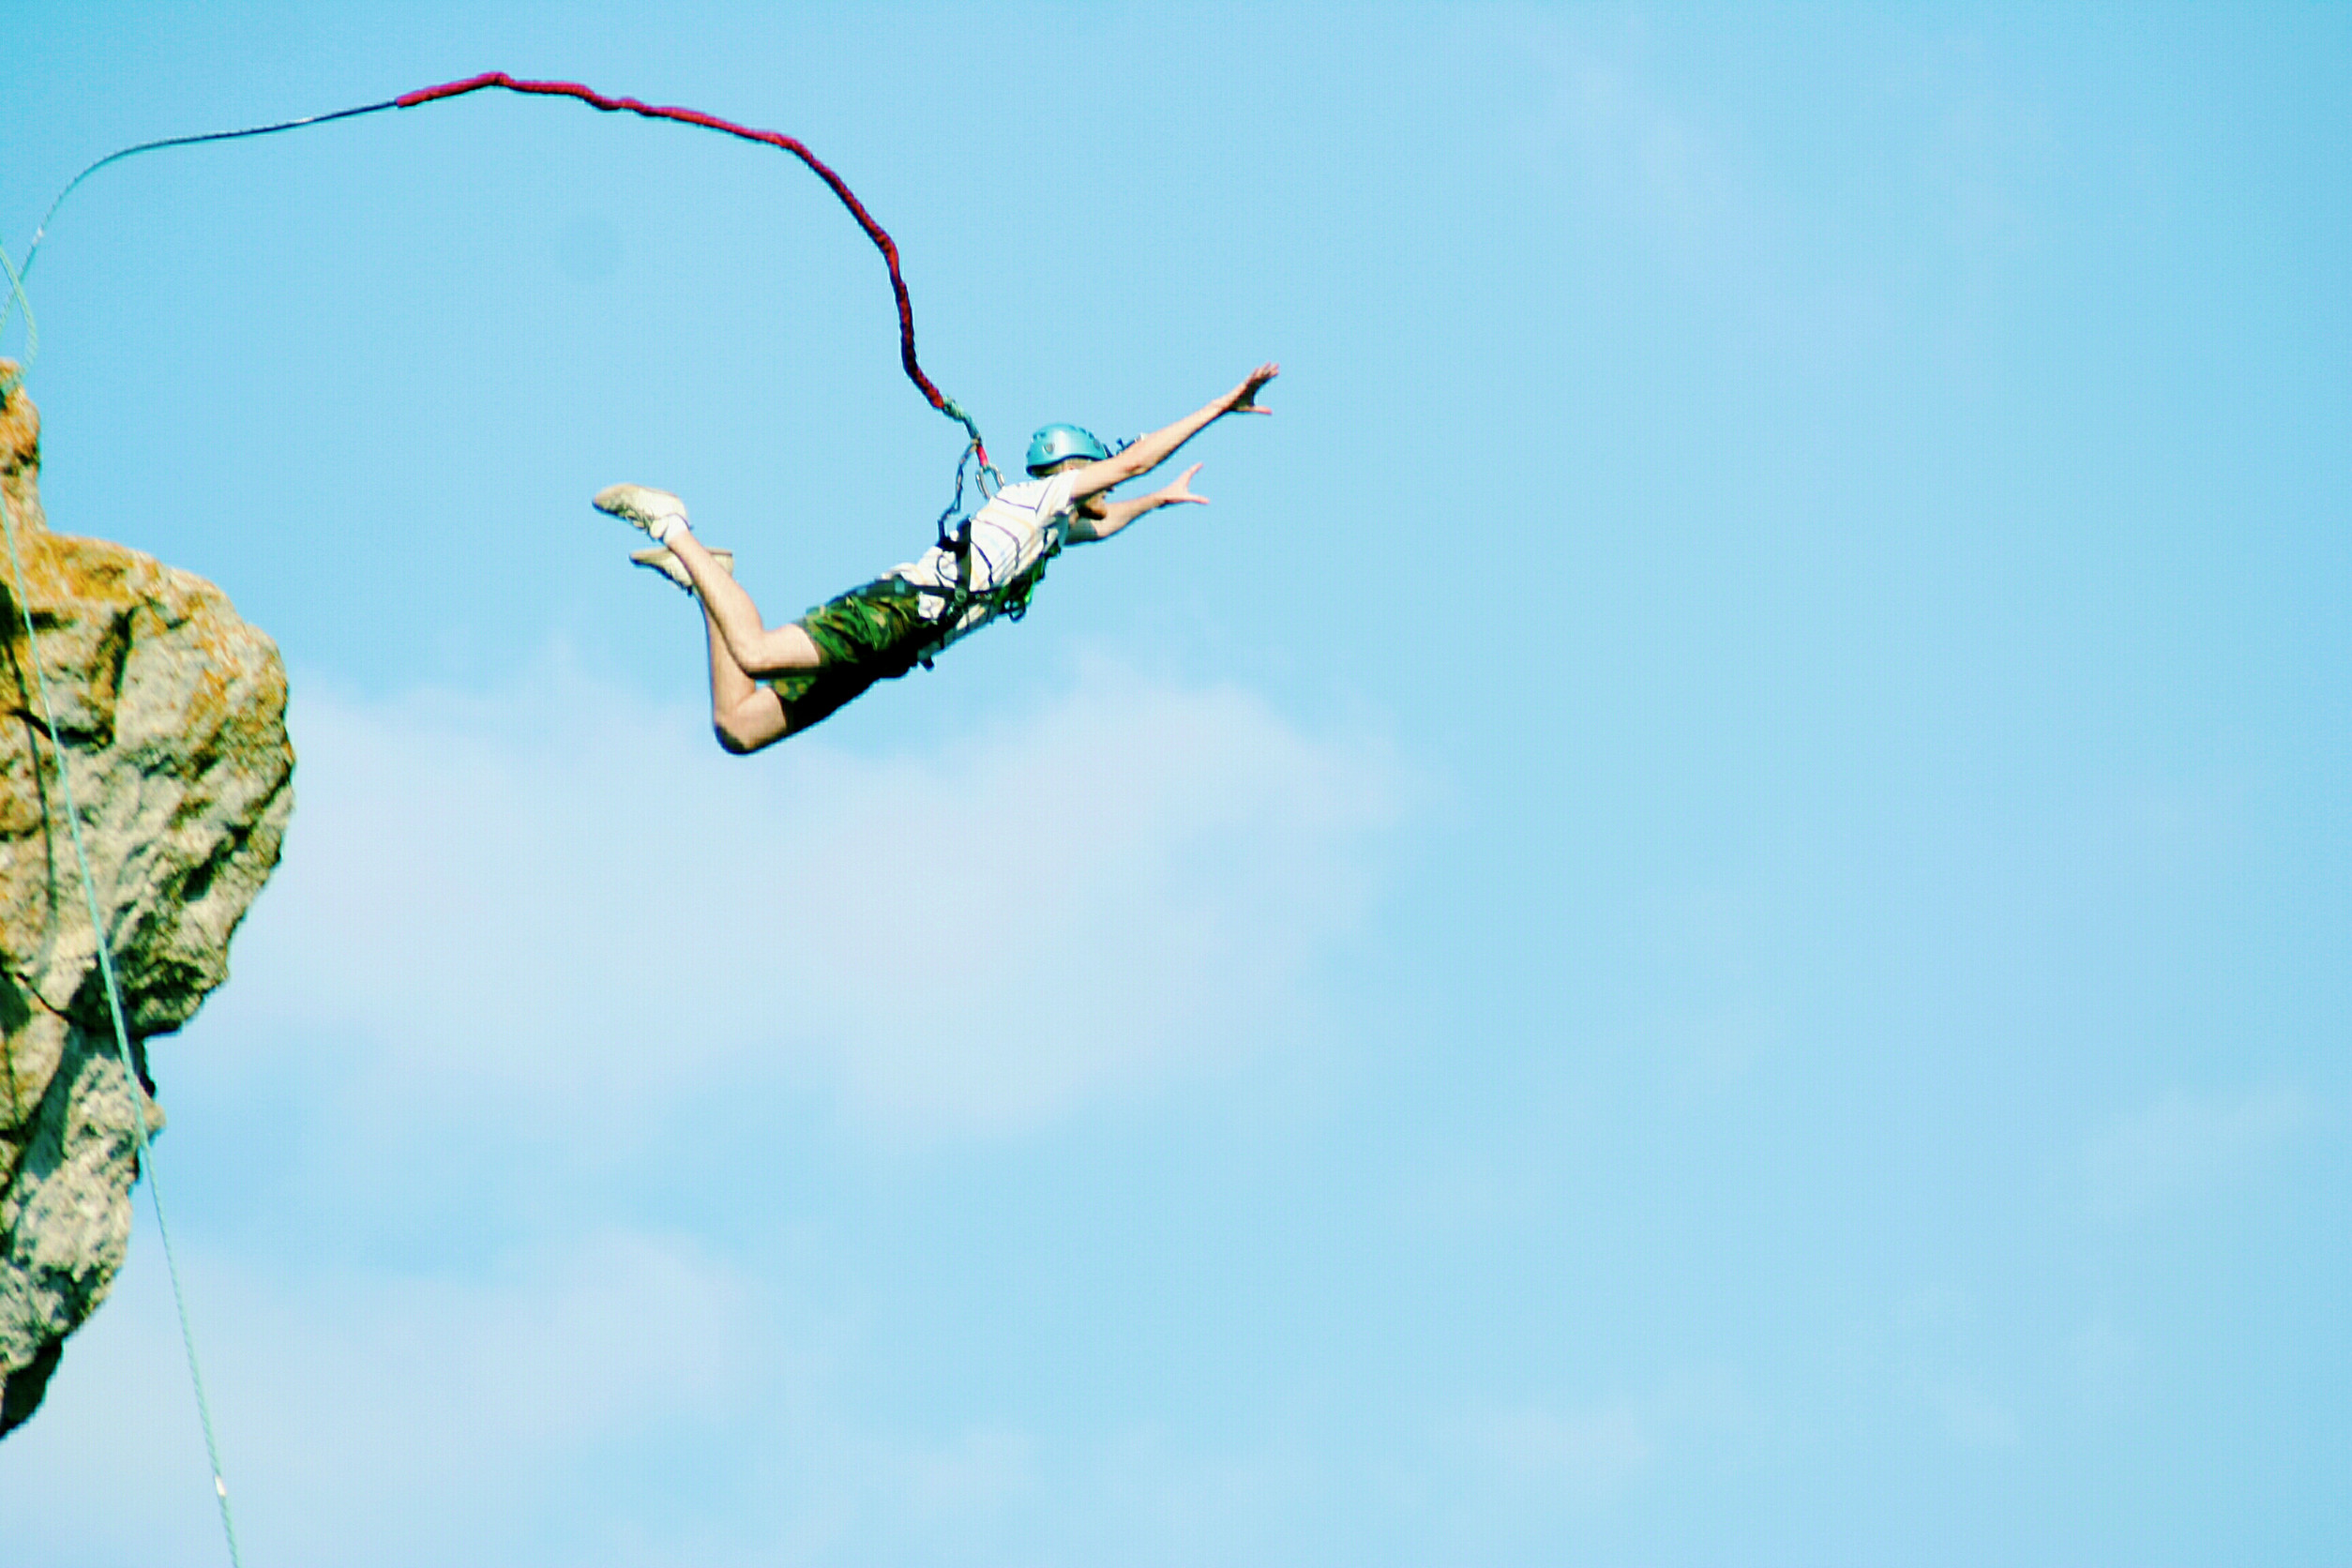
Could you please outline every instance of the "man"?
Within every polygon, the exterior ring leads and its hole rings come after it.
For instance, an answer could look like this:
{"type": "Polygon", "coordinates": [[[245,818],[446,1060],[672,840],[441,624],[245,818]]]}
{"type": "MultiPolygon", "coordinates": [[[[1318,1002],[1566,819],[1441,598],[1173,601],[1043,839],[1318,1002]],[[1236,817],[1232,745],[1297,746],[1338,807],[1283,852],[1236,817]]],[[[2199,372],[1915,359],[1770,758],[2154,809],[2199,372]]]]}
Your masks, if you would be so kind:
{"type": "Polygon", "coordinates": [[[937,545],[920,559],[813,610],[794,623],[771,629],[731,573],[731,554],[707,550],[690,530],[686,506],[674,494],[636,485],[615,485],[597,493],[593,505],[646,531],[657,547],[631,557],[688,588],[703,609],[709,650],[713,723],[720,746],[737,755],[757,751],[819,722],[881,679],[893,678],[999,615],[1022,613],[1048,560],[1063,546],[1108,539],[1147,512],[1174,504],[1207,504],[1188,489],[1199,463],[1159,491],[1130,501],[1112,501],[1110,490],[1158,467],[1199,431],[1226,414],[1265,414],[1255,397],[1280,369],[1270,362],[1200,410],[1111,454],[1089,431],[1060,424],[1037,431],[1027,457],[1032,480],[1005,487],[971,518],[965,554],[937,545]]]}

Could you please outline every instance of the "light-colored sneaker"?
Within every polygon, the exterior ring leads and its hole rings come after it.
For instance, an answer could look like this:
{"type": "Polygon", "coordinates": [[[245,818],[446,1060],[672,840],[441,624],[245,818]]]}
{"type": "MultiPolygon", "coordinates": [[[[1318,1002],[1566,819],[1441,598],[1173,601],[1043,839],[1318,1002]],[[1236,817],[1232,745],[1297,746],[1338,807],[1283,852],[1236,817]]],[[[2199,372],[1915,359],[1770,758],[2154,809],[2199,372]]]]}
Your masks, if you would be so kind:
{"type": "Polygon", "coordinates": [[[591,504],[597,509],[621,518],[649,534],[657,544],[666,542],[672,529],[689,527],[686,508],[682,499],[670,492],[634,484],[615,484],[597,492],[591,504]]]}
{"type": "MultiPolygon", "coordinates": [[[[683,565],[670,548],[658,546],[652,549],[632,552],[630,559],[636,565],[656,571],[690,594],[694,592],[693,583],[683,565]]],[[[724,570],[731,576],[734,557],[731,550],[714,549],[708,551],[724,570]]]]}

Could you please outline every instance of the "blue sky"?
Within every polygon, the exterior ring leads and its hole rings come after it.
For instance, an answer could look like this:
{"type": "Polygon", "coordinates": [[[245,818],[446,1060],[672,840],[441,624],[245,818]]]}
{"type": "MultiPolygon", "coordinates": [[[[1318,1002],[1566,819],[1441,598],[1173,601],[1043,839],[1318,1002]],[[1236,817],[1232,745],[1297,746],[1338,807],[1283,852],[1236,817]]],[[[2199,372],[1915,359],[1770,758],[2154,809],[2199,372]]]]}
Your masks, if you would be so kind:
{"type": "MultiPolygon", "coordinates": [[[[946,492],[955,433],[898,379],[880,264],[797,164],[711,137],[500,95],[115,167],[61,213],[34,275],[50,517],[207,575],[281,643],[293,676],[299,804],[284,867],[237,940],[234,981],[153,1058],[173,1123],[160,1150],[250,1563],[2206,1563],[2352,1554],[2347,974],[2352,201],[2345,8],[1000,8],[31,6],[10,19],[0,224],[13,253],[74,170],[126,143],[319,112],[500,68],[782,128],[838,167],[904,248],[927,366],[1007,451],[1048,418],[1125,433],[1175,417],[1274,356],[1275,417],[1210,431],[1196,508],[1058,563],[1033,614],[750,762],[709,744],[694,619],[585,501],[618,478],[675,488],[776,618],[916,552],[946,492]]],[[[128,1271],[0,1464],[10,1554],[59,1567],[218,1561],[220,1549],[148,1215],[128,1271]]]]}

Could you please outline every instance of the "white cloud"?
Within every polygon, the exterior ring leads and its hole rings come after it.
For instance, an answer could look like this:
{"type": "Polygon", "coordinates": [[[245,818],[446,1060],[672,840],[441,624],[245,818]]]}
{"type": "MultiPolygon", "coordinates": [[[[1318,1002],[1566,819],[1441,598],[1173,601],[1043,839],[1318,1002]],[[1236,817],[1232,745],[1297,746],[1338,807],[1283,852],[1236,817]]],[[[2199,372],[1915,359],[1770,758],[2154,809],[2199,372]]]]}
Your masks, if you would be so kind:
{"type": "Polygon", "coordinates": [[[2004,1404],[1965,1377],[1949,1376],[1929,1379],[1922,1390],[1952,1441],[1970,1448],[2014,1447],[2021,1435],[2016,1415],[2004,1404]]]}
{"type": "Polygon", "coordinates": [[[1653,1509],[1693,1475],[1712,1471],[1728,1440],[1750,1449],[1758,1436],[1758,1414],[1736,1368],[1690,1364],[1642,1388],[1630,1388],[1587,1402],[1500,1396],[1459,1408],[1439,1421],[1433,1432],[1436,1464],[1426,1468],[1431,1498],[1442,1517],[1440,1557],[1450,1560],[1513,1562],[1560,1560],[1563,1540],[1591,1541],[1594,1527],[1614,1530],[1653,1509]]]}
{"type": "Polygon", "coordinates": [[[1563,1413],[1541,1408],[1487,1411],[1452,1424],[1447,1434],[1454,1448],[1467,1452],[1511,1487],[1537,1489],[1550,1497],[1596,1501],[1614,1496],[1651,1463],[1657,1449],[1651,1425],[1630,1401],[1621,1400],[1589,1410],[1563,1413]]]}
{"type": "MultiPolygon", "coordinates": [[[[601,1447],[682,1416],[707,1423],[748,1384],[772,1388],[780,1350],[756,1318],[745,1282],[687,1241],[608,1231],[506,1260],[495,1278],[455,1279],[358,1270],[265,1274],[204,1254],[186,1259],[223,1456],[245,1546],[260,1560],[322,1563],[428,1560],[460,1539],[507,1547],[592,1466],[601,1447]]],[[[24,1521],[41,1561],[138,1560],[173,1541],[194,1561],[218,1556],[219,1537],[161,1261],[143,1236],[113,1302],[70,1347],[51,1401],[10,1446],[13,1480],[38,1489],[44,1505],[24,1521]]]]}
{"type": "MultiPolygon", "coordinates": [[[[761,1277],[683,1239],[611,1229],[518,1252],[490,1268],[431,1275],[277,1258],[238,1263],[208,1252],[186,1258],[244,1551],[249,1560],[349,1568],[449,1561],[716,1565],[859,1560],[918,1562],[1233,1560],[1276,1528],[1316,1467],[1296,1450],[1242,1440],[1203,1453],[1151,1428],[1077,1430],[1056,1444],[998,1418],[928,1431],[919,1412],[869,1408],[891,1377],[874,1364],[873,1324],[809,1310],[810,1282],[761,1277]]],[[[220,1542],[159,1259],[144,1232],[116,1299],[74,1343],[51,1404],[0,1453],[0,1501],[40,1500],[9,1515],[11,1556],[61,1568],[219,1560],[220,1542]]]]}
{"type": "Polygon", "coordinates": [[[2300,1090],[2272,1087],[2238,1093],[2199,1097],[2176,1090],[2146,1108],[2119,1119],[2089,1140],[2084,1156],[2093,1211],[2110,1217],[2122,1216],[2224,1184],[2244,1175],[2311,1122],[2315,1108],[2300,1090]]]}
{"type": "Polygon", "coordinates": [[[1252,695],[1230,687],[1188,688],[1095,665],[1061,696],[996,727],[873,758],[811,735],[748,761],[719,754],[698,714],[654,707],[549,659],[501,691],[366,702],[297,680],[298,805],[284,867],[238,942],[233,1004],[246,1034],[360,1036],[372,1043],[367,1100],[433,1101],[448,1116],[478,1098],[617,1130],[677,1087],[739,1080],[747,1093],[773,1093],[782,1073],[831,1093],[846,1119],[888,1138],[1016,1130],[1259,1047],[1311,1014],[1317,956],[1358,918],[1372,892],[1368,841],[1396,809],[1397,768],[1375,739],[1304,734],[1252,695]]]}
{"type": "Polygon", "coordinates": [[[1033,1444],[1024,1432],[998,1427],[972,1430],[945,1447],[913,1455],[908,1491],[926,1513],[961,1514],[992,1511],[1009,1499],[1034,1491],[1037,1482],[1033,1444]]]}
{"type": "Polygon", "coordinates": [[[1683,264],[1709,260],[1754,221],[1742,205],[1742,187],[1719,139],[1692,113],[1672,103],[1645,83],[1642,72],[1621,56],[1640,52],[1622,38],[1615,49],[1599,47],[1567,28],[1546,23],[1515,26],[1519,53],[1545,71],[1548,87],[1540,107],[1520,122],[1523,150],[1540,169],[1561,168],[1576,179],[1584,197],[1599,199],[1640,229],[1666,254],[1683,264]]]}
{"type": "MultiPolygon", "coordinates": [[[[449,1561],[453,1543],[495,1560],[712,1562],[830,1560],[849,1542],[882,1543],[893,1560],[969,1560],[971,1548],[1117,1476],[1101,1530],[1215,1474],[1175,1454],[1127,1455],[1115,1437],[1056,1451],[994,1410],[940,1431],[865,1407],[886,1355],[850,1238],[745,1184],[761,1178],[692,1120],[714,1097],[811,1096],[882,1142],[1017,1132],[1279,1047],[1315,1020],[1320,959],[1373,895],[1367,856],[1398,805],[1398,769],[1377,739],[1305,733],[1252,695],[1092,667],[1058,695],[992,727],[866,756],[821,732],[748,761],[718,753],[698,712],[650,705],[550,658],[499,691],[364,701],[296,675],[297,808],[285,865],[236,942],[234,978],[183,1041],[159,1044],[169,1099],[173,1050],[202,1052],[214,1085],[244,1079],[279,1108],[234,1222],[184,1251],[247,1545],[256,1561],[449,1561]],[[756,1244],[664,1234],[668,1201],[767,1204],[756,1244]],[[539,1207],[527,1184],[545,1177],[561,1199],[539,1207]]],[[[219,1550],[166,1294],[145,1232],[115,1299],[72,1347],[49,1408],[8,1445],[7,1484],[43,1489],[38,1533],[13,1543],[58,1564],[210,1558],[219,1550]]]]}
{"type": "Polygon", "coordinates": [[[2137,1371],[2144,1357],[2140,1338],[2103,1317],[2093,1319],[2073,1338],[2070,1347],[2072,1368],[2077,1381],[2086,1387],[2098,1388],[2124,1381],[2137,1371]]]}

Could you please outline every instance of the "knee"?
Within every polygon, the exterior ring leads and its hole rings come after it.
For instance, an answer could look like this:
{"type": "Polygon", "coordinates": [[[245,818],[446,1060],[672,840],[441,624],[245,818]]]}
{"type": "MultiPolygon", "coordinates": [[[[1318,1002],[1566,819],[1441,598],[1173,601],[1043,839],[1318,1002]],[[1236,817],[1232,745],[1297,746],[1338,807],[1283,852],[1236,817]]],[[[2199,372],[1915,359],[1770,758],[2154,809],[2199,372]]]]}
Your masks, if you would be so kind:
{"type": "Polygon", "coordinates": [[[728,713],[714,716],[714,733],[721,749],[731,755],[747,755],[761,748],[766,740],[757,734],[736,715],[728,713]]]}
{"type": "Polygon", "coordinates": [[[715,735],[721,748],[732,755],[748,755],[778,741],[793,727],[788,713],[773,692],[762,688],[742,701],[731,704],[714,704],[712,717],[715,735]]]}

